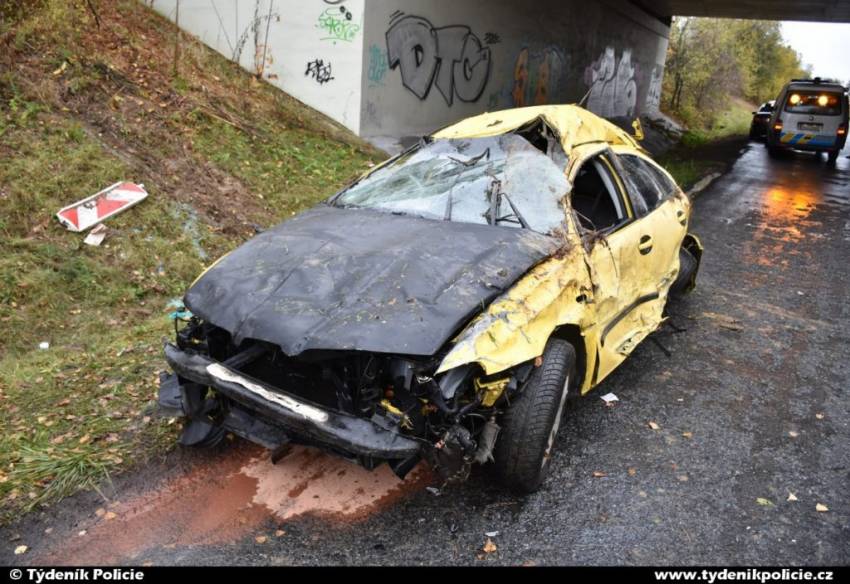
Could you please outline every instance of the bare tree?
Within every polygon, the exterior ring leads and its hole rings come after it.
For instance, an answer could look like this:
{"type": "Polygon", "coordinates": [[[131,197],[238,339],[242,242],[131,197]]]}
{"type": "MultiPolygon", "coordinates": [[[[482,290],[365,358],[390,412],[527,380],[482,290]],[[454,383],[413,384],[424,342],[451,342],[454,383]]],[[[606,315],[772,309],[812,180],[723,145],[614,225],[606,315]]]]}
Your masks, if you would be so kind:
{"type": "Polygon", "coordinates": [[[180,0],[176,0],[175,17],[175,39],[174,46],[173,69],[173,77],[177,77],[179,73],[178,65],[179,67],[180,49],[180,27],[179,22],[180,4],[180,0]]]}

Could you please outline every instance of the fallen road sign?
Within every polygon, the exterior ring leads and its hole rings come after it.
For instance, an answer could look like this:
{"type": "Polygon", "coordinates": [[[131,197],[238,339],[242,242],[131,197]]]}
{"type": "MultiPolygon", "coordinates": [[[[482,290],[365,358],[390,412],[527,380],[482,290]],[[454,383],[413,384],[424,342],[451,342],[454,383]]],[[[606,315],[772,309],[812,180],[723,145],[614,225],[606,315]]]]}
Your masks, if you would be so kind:
{"type": "Polygon", "coordinates": [[[129,182],[118,182],[91,196],[63,208],[57,214],[58,220],[68,229],[75,232],[84,231],[112,216],[122,212],[144,200],[148,195],[143,185],[129,182]]]}

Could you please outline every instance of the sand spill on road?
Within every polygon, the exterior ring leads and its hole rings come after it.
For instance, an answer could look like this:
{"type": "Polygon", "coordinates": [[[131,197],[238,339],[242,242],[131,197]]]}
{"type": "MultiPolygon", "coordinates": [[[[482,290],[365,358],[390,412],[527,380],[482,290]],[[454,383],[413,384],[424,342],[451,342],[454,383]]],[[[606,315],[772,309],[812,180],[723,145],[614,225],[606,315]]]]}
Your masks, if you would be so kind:
{"type": "Polygon", "coordinates": [[[111,520],[102,511],[100,518],[92,508],[92,519],[72,527],[61,545],[35,557],[35,563],[83,564],[107,564],[136,559],[143,551],[155,548],[171,549],[187,546],[233,543],[270,526],[308,513],[333,520],[359,520],[421,488],[430,480],[430,473],[420,464],[404,482],[397,478],[386,465],[370,472],[352,463],[311,448],[295,447],[275,466],[270,462],[267,451],[252,446],[227,452],[213,462],[199,464],[186,474],[160,484],[157,488],[112,503],[105,508],[111,520]]]}
{"type": "Polygon", "coordinates": [[[430,479],[430,474],[422,464],[412,471],[404,482],[394,475],[386,464],[371,472],[357,465],[317,450],[305,448],[295,448],[275,466],[266,458],[254,460],[242,469],[243,473],[257,482],[257,490],[252,502],[268,509],[280,520],[285,520],[308,513],[347,519],[354,519],[367,515],[375,510],[393,502],[430,479]]]}

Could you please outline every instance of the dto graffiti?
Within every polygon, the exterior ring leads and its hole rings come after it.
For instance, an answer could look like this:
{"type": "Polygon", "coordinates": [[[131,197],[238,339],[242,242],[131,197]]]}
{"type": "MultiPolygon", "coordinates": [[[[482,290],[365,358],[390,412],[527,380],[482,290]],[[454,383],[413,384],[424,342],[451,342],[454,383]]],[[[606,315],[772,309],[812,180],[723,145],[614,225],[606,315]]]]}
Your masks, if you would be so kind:
{"type": "Polygon", "coordinates": [[[526,47],[519,52],[515,63],[513,88],[511,93],[514,106],[521,107],[528,105],[542,105],[550,103],[551,96],[557,93],[564,68],[565,58],[562,50],[556,47],[548,47],[542,50],[532,52],[526,47]]]}
{"type": "Polygon", "coordinates": [[[423,101],[434,84],[449,106],[453,104],[454,95],[464,102],[475,102],[480,98],[489,80],[491,68],[491,52],[489,47],[485,47],[468,26],[458,25],[435,28],[426,18],[398,15],[392,21],[386,35],[388,64],[390,69],[399,68],[403,86],[423,101]]]}
{"type": "Polygon", "coordinates": [[[253,36],[254,54],[254,71],[256,75],[261,76],[266,68],[272,61],[267,44],[269,36],[269,29],[272,22],[280,22],[279,14],[273,11],[274,2],[270,0],[268,14],[260,14],[260,1],[255,4],[254,14],[248,25],[237,39],[232,49],[231,59],[236,63],[240,62],[245,47],[250,37],[253,36]]]}
{"type": "Polygon", "coordinates": [[[631,62],[632,49],[624,49],[618,65],[616,58],[615,49],[609,45],[596,61],[585,69],[585,82],[590,88],[586,105],[588,109],[603,117],[630,117],[634,115],[636,110],[637,92],[635,77],[635,67],[631,62]]]}
{"type": "Polygon", "coordinates": [[[384,85],[384,78],[388,69],[387,55],[385,50],[375,44],[369,46],[369,58],[367,75],[370,86],[377,86],[384,85]]]}
{"type": "Polygon", "coordinates": [[[352,13],[343,6],[334,5],[326,9],[319,15],[316,27],[320,29],[324,35],[321,40],[330,40],[335,43],[338,41],[351,42],[361,30],[361,24],[354,22],[352,13]]]}

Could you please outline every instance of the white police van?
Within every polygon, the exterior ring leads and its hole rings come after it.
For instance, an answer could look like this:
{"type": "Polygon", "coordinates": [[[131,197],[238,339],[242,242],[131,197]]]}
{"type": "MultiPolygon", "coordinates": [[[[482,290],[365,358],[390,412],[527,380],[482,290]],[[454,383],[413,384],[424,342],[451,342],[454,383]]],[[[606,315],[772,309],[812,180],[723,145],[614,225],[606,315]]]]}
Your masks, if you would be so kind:
{"type": "Polygon", "coordinates": [[[846,142],[848,129],[848,90],[840,84],[815,78],[816,79],[796,79],[786,84],[776,101],[767,133],[767,146],[770,154],[774,156],[784,149],[804,150],[827,153],[829,162],[834,163],[846,142]]]}

